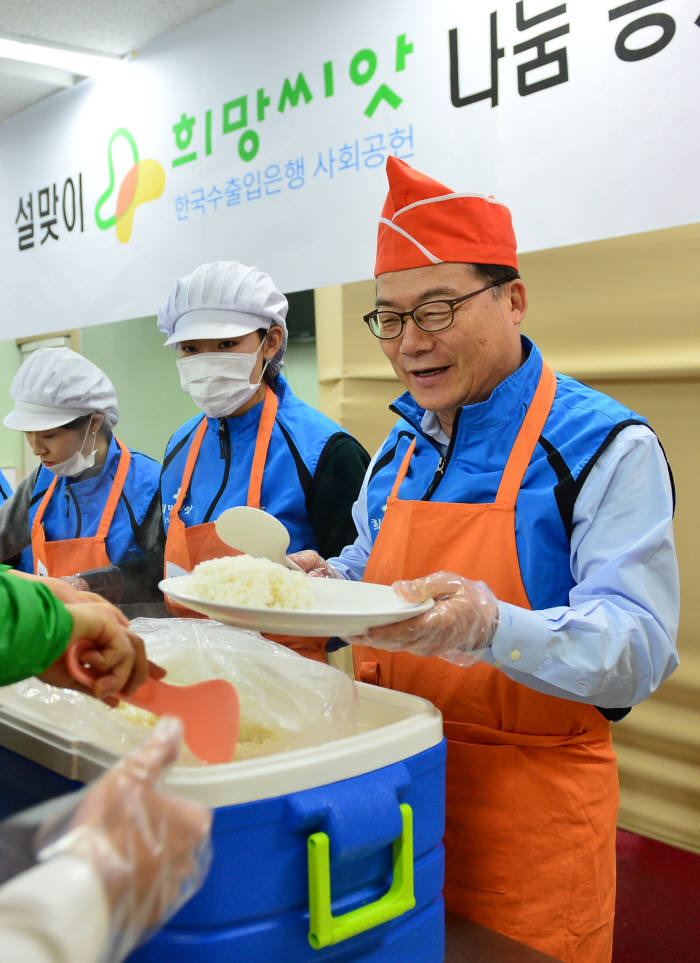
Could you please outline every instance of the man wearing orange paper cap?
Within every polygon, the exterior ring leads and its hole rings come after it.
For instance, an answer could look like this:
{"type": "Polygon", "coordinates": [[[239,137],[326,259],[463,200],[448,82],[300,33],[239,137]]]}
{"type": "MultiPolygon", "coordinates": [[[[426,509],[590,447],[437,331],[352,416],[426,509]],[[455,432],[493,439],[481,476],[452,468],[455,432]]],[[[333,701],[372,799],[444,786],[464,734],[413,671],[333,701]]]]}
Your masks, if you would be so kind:
{"type": "Polygon", "coordinates": [[[435,600],[433,608],[416,618],[352,638],[356,675],[362,680],[427,697],[442,710],[447,744],[446,907],[569,963],[601,963],[610,959],[615,896],[615,833],[619,787],[609,725],[650,694],[675,669],[679,590],[672,530],[673,494],[669,471],[659,443],[643,417],[573,379],[552,372],[533,343],[519,332],[528,307],[509,210],[490,197],[457,193],[390,156],[387,165],[389,191],[379,224],[376,267],[376,308],[363,318],[407,390],[391,407],[400,418],[371,463],[353,513],[359,538],[328,563],[308,552],[294,556],[308,572],[392,584],[410,601],[435,600]]]}

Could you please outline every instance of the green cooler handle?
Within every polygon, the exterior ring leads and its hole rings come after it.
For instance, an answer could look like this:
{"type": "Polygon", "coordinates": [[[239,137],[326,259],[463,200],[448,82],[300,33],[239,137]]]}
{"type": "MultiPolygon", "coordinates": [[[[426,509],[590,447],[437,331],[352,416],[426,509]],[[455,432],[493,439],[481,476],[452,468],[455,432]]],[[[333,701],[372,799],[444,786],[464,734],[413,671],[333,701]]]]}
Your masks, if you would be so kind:
{"type": "Polygon", "coordinates": [[[323,831],[309,835],[307,843],[309,888],[310,927],[308,937],[310,944],[315,950],[338,943],[393,919],[414,908],[415,904],[413,866],[413,841],[412,808],[407,804],[401,804],[402,833],[393,843],[393,879],[390,889],[375,902],[362,906],[336,917],[331,913],[331,900],[329,838],[323,831]]]}

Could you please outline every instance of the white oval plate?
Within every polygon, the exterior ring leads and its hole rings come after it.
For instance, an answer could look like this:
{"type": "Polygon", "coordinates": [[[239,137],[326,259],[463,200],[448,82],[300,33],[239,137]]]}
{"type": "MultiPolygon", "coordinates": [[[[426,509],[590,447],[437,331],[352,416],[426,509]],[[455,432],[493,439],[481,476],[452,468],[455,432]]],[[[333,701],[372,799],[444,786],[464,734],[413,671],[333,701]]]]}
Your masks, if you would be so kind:
{"type": "Polygon", "coordinates": [[[198,599],[188,592],[189,575],[168,578],[160,581],[159,588],[171,600],[218,621],[254,631],[303,636],[348,636],[362,634],[371,628],[409,619],[431,608],[434,603],[432,599],[416,604],[410,603],[400,597],[390,586],[348,580],[315,578],[311,579],[314,596],[314,608],[302,610],[288,610],[235,605],[198,599]]]}

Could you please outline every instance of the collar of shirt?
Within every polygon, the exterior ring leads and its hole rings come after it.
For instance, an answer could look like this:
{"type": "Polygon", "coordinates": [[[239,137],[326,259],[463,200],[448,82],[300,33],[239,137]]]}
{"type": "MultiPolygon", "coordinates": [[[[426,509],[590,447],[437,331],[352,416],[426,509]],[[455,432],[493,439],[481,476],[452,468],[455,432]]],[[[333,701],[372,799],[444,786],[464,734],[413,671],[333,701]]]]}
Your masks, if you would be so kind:
{"type": "Polygon", "coordinates": [[[444,455],[449,444],[449,437],[442,428],[436,413],[432,411],[425,411],[421,420],[420,426],[423,433],[434,441],[440,449],[442,454],[444,455]]]}

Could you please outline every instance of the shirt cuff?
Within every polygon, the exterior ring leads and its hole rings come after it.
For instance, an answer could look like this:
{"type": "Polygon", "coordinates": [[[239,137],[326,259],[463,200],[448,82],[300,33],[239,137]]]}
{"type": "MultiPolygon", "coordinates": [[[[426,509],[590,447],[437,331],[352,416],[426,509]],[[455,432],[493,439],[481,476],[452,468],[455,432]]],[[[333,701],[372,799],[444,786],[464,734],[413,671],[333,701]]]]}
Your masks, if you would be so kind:
{"type": "Polygon", "coordinates": [[[550,639],[550,631],[540,615],[533,611],[499,601],[499,620],[497,629],[492,639],[489,655],[485,660],[497,668],[510,668],[526,674],[534,674],[545,658],[550,639]]]}
{"type": "Polygon", "coordinates": [[[47,954],[48,959],[70,961],[74,963],[93,963],[101,957],[109,936],[109,914],[106,896],[101,881],[91,866],[86,861],[65,855],[40,863],[9,881],[0,888],[0,926],[18,934],[24,932],[51,949],[47,954]]]}
{"type": "Polygon", "coordinates": [[[362,581],[362,574],[357,572],[352,566],[348,564],[340,557],[335,557],[327,560],[327,564],[331,566],[338,574],[342,578],[346,580],[358,581],[362,581]]]}

